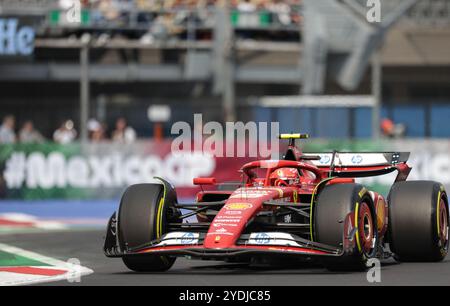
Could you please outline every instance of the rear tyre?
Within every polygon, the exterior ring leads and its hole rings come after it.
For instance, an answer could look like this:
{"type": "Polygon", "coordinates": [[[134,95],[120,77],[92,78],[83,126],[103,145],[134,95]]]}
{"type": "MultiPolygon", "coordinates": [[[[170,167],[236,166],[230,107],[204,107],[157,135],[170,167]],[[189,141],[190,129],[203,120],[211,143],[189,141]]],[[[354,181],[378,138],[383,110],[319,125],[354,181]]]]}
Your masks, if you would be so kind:
{"type": "MultiPolygon", "coordinates": [[[[124,250],[135,248],[143,245],[162,236],[166,231],[166,225],[175,201],[167,197],[164,198],[164,185],[158,184],[139,184],[128,187],[122,197],[120,205],[118,222],[120,247],[124,250]]],[[[145,254],[139,255],[131,255],[122,257],[124,264],[131,270],[138,272],[142,272],[165,271],[171,268],[175,261],[175,257],[163,256],[158,256],[145,254]]]]}
{"type": "Polygon", "coordinates": [[[339,184],[325,187],[319,195],[314,212],[314,226],[315,240],[318,242],[343,249],[344,231],[345,221],[349,214],[354,213],[351,219],[353,226],[357,227],[355,234],[355,244],[354,248],[346,251],[342,257],[323,260],[323,263],[328,270],[335,271],[363,271],[368,268],[367,263],[368,259],[376,257],[377,251],[378,240],[376,224],[376,217],[374,212],[372,199],[365,188],[361,185],[357,184],[339,184]]]}
{"type": "Polygon", "coordinates": [[[434,262],[443,260],[447,256],[449,243],[448,238],[448,223],[449,225],[448,200],[447,195],[442,185],[436,182],[425,181],[396,182],[391,189],[388,199],[389,207],[389,242],[391,250],[395,255],[396,260],[406,262],[434,262]]]}

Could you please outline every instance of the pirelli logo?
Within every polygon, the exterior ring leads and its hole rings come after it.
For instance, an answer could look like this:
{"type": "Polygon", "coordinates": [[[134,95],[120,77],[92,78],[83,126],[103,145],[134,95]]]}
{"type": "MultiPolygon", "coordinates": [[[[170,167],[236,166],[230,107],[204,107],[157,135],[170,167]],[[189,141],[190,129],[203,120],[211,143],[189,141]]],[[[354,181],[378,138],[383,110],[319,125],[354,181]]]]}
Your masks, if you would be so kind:
{"type": "Polygon", "coordinates": [[[361,199],[365,194],[366,194],[367,190],[364,186],[358,194],[361,199]]]}

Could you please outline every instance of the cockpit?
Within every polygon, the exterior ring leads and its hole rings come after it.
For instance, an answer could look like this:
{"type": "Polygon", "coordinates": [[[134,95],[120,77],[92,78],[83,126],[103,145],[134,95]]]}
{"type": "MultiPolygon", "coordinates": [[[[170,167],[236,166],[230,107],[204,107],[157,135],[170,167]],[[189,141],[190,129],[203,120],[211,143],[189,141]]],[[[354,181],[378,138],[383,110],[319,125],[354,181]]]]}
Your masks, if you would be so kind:
{"type": "Polygon", "coordinates": [[[304,162],[281,160],[274,161],[266,160],[262,160],[249,163],[245,165],[241,169],[245,177],[247,186],[261,186],[259,187],[268,186],[285,187],[294,186],[298,186],[304,183],[315,183],[320,181],[326,174],[314,165],[304,162]]]}

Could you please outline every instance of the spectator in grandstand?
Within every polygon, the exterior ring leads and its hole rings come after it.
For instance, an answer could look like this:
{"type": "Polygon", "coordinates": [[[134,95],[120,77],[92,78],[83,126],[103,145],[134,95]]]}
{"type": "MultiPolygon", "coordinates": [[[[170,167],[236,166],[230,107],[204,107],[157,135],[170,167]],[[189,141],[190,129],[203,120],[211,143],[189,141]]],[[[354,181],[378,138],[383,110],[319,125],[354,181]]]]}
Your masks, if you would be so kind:
{"type": "Polygon", "coordinates": [[[65,120],[67,121],[63,122],[61,126],[55,131],[53,135],[53,139],[56,143],[63,144],[67,144],[73,142],[77,136],[77,132],[74,128],[74,124],[72,120],[65,120]]]}
{"type": "Polygon", "coordinates": [[[91,119],[90,121],[89,119],[88,125],[89,137],[92,142],[99,142],[105,140],[105,129],[106,131],[104,124],[101,123],[95,119],[91,119]]]}
{"type": "Polygon", "coordinates": [[[270,1],[266,6],[266,7],[269,11],[273,13],[279,23],[283,25],[289,25],[292,23],[291,16],[291,7],[289,4],[282,0],[273,0],[275,1],[270,1]]]}
{"type": "Polygon", "coordinates": [[[40,143],[44,141],[45,140],[41,133],[34,128],[34,125],[32,121],[28,120],[23,124],[21,129],[19,132],[19,141],[22,143],[40,143]]]}
{"type": "Polygon", "coordinates": [[[112,140],[116,142],[130,143],[135,141],[136,139],[136,134],[135,130],[131,127],[127,125],[125,118],[118,118],[116,122],[116,129],[113,131],[112,136],[112,140]]]}
{"type": "Polygon", "coordinates": [[[117,1],[109,0],[101,0],[97,2],[97,8],[101,14],[103,18],[107,21],[117,20],[120,16],[119,6],[117,1]]]}
{"type": "Polygon", "coordinates": [[[242,0],[244,1],[239,1],[236,7],[238,11],[246,13],[251,13],[256,11],[257,7],[254,2],[255,1],[247,0],[242,0]]]}
{"type": "Polygon", "coordinates": [[[406,132],[406,128],[404,124],[395,124],[391,119],[387,118],[383,118],[381,122],[380,126],[383,136],[391,138],[399,138],[404,136],[406,132]]]}
{"type": "Polygon", "coordinates": [[[15,123],[15,117],[11,115],[7,115],[3,120],[3,122],[0,128],[0,144],[6,144],[15,143],[16,141],[16,135],[14,131],[15,123]]]}

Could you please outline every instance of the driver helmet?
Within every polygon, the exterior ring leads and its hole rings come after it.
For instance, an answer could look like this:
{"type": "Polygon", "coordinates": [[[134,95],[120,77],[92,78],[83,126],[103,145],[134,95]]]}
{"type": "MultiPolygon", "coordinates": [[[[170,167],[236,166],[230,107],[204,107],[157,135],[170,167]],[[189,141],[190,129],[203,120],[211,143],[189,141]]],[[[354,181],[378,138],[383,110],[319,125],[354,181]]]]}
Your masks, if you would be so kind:
{"type": "Polygon", "coordinates": [[[281,168],[276,170],[270,175],[270,178],[273,183],[274,182],[278,180],[282,180],[283,181],[287,184],[289,185],[294,184],[299,182],[299,178],[300,176],[297,168],[281,168]]]}

